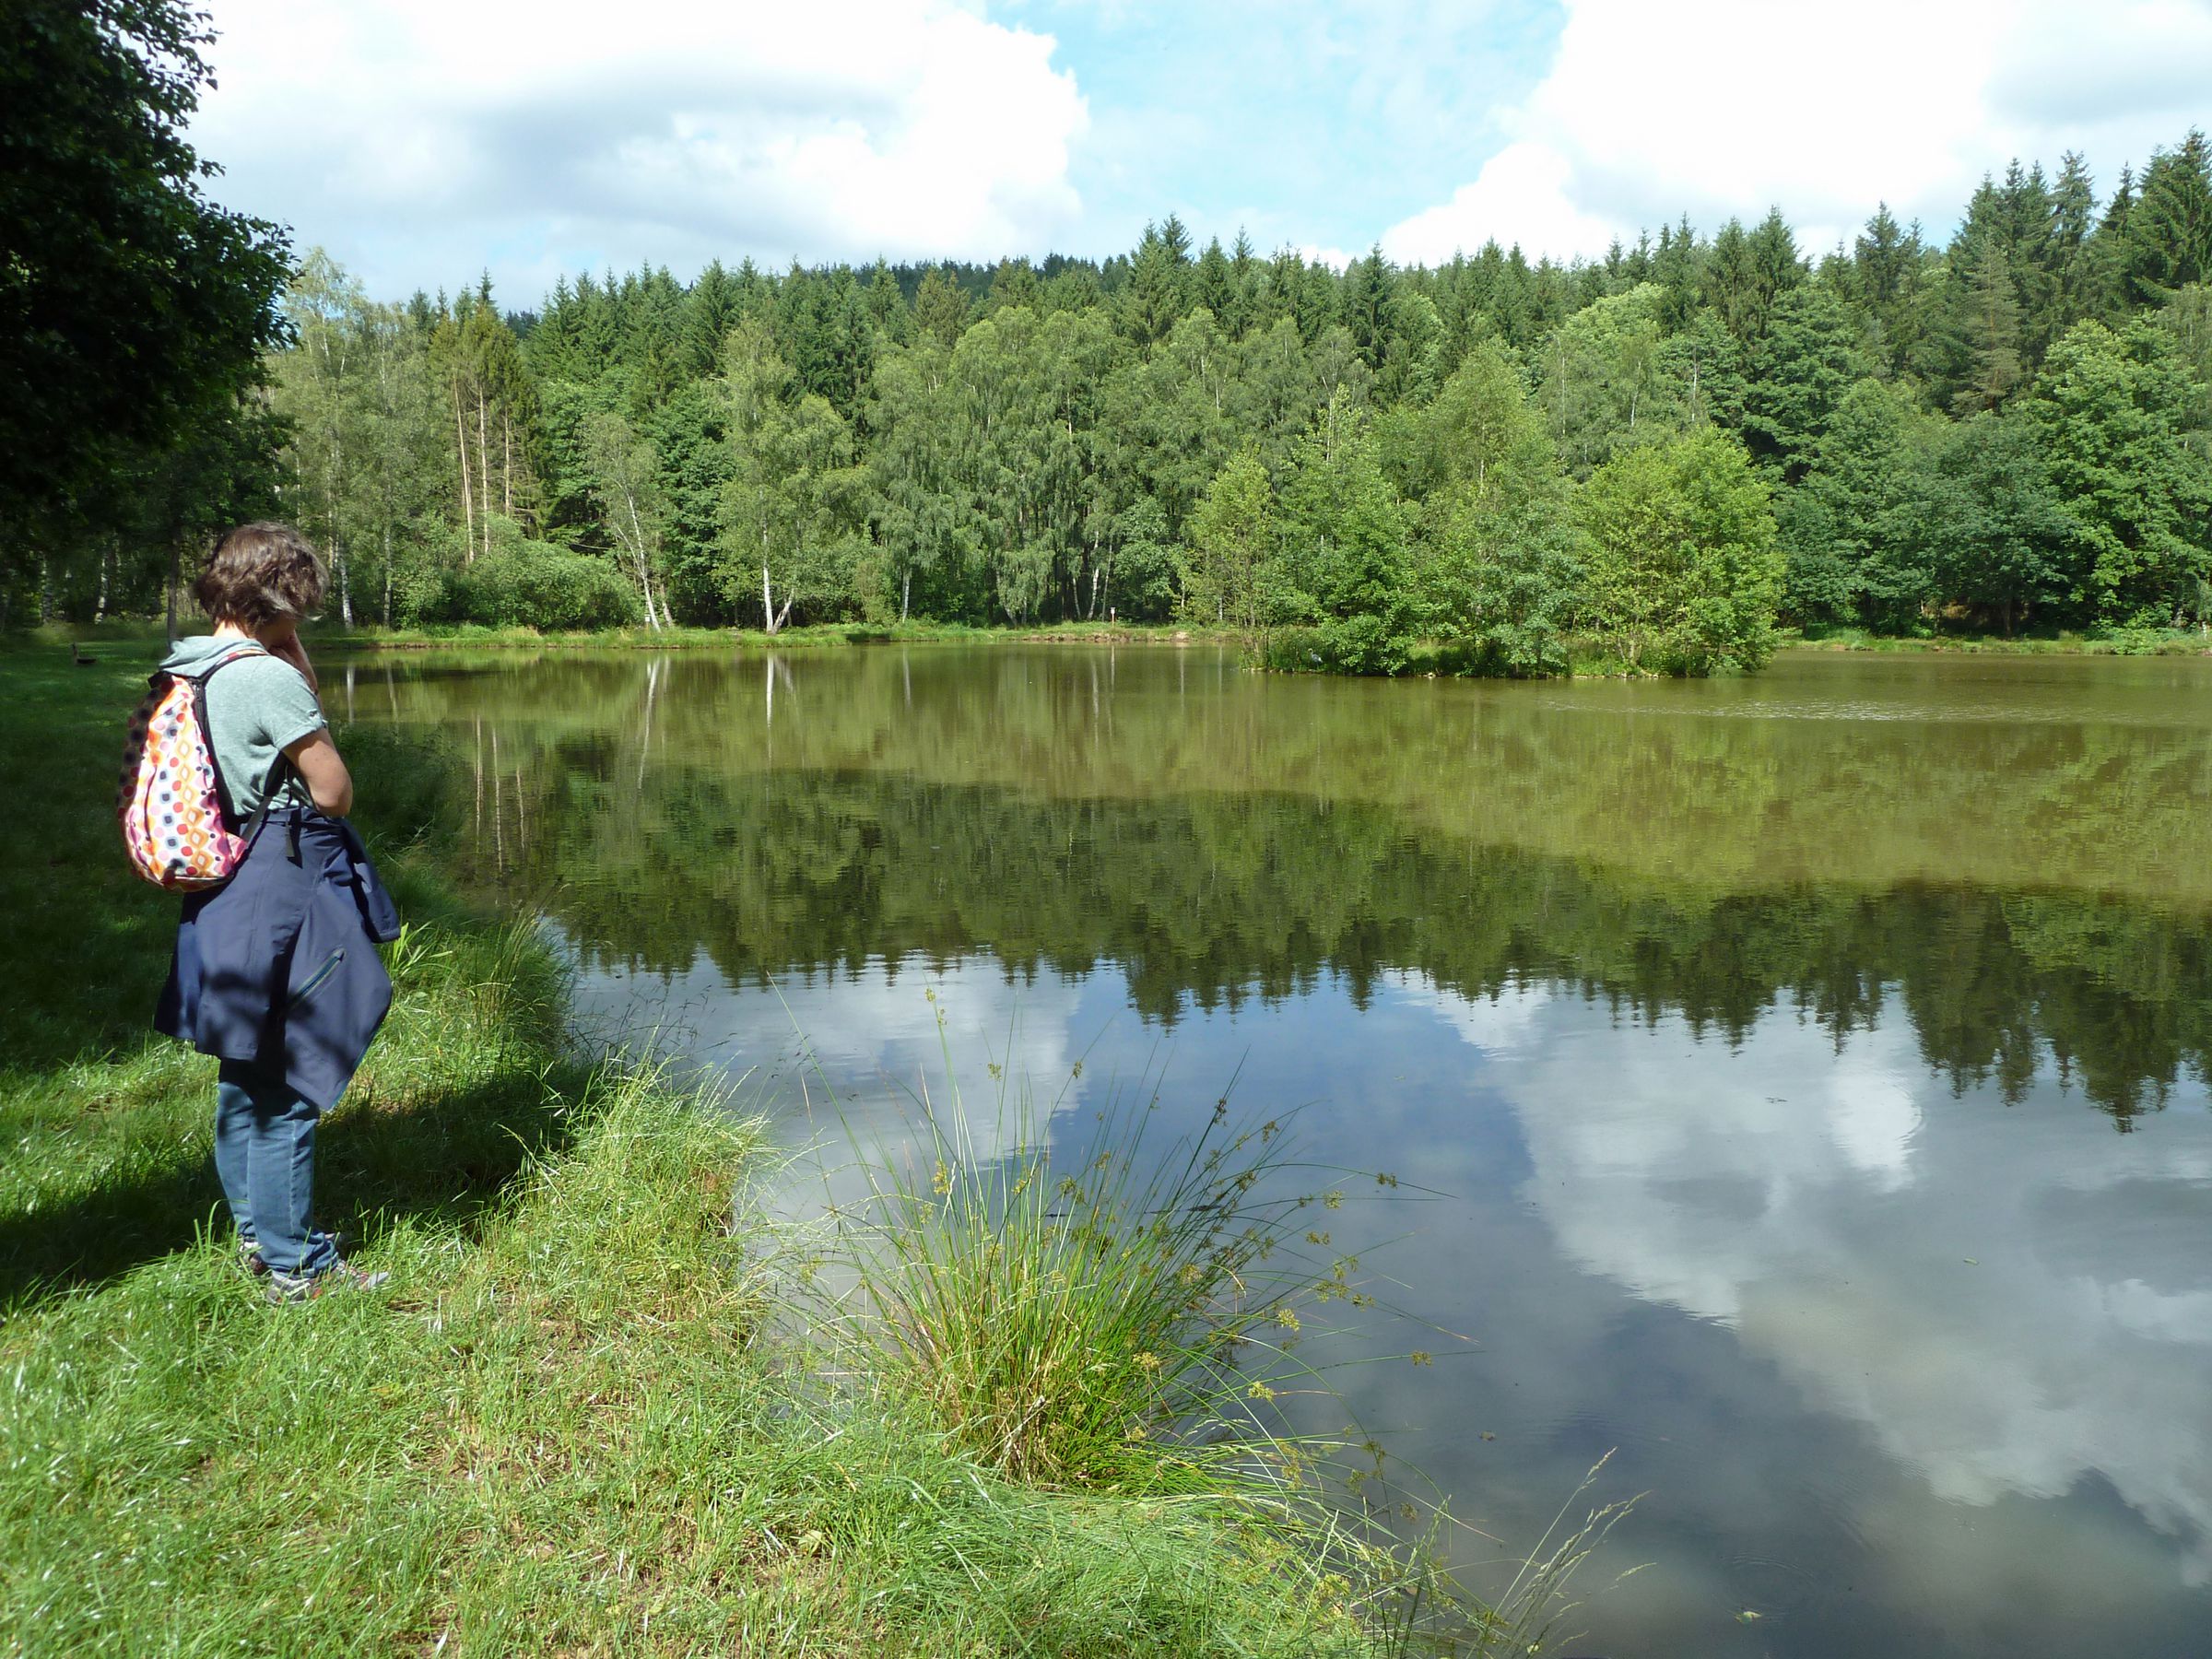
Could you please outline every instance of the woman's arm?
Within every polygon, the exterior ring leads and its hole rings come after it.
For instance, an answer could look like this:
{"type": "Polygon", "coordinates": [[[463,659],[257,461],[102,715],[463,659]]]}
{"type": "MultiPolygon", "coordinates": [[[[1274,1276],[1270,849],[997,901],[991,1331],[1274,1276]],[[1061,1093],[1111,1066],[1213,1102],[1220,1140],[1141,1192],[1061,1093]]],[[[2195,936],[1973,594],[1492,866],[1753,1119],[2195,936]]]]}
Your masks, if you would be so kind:
{"type": "MultiPolygon", "coordinates": [[[[325,726],[288,746],[284,752],[300,774],[317,808],[335,818],[349,814],[354,794],[350,775],[325,726]]],[[[263,642],[272,653],[300,672],[311,693],[320,692],[316,675],[295,629],[274,640],[265,637],[263,642]]]]}
{"type": "Polygon", "coordinates": [[[321,728],[296,741],[284,751],[305,782],[316,807],[334,818],[348,815],[355,796],[349,772],[326,728],[321,728]]]}

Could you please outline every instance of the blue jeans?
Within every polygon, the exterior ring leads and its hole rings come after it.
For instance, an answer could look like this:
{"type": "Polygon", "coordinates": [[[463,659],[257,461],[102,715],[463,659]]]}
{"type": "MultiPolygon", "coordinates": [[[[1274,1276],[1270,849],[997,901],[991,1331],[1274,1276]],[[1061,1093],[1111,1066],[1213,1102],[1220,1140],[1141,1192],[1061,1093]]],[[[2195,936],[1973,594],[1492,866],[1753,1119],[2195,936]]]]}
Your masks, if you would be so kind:
{"type": "Polygon", "coordinates": [[[335,1240],[311,1227],[314,1134],[319,1110],[285,1085],[280,1075],[265,1074],[244,1063],[226,1060],[220,1065],[215,1124],[215,1162],[240,1238],[253,1240],[270,1268],[290,1274],[312,1274],[326,1268],[336,1256],[335,1240]]]}

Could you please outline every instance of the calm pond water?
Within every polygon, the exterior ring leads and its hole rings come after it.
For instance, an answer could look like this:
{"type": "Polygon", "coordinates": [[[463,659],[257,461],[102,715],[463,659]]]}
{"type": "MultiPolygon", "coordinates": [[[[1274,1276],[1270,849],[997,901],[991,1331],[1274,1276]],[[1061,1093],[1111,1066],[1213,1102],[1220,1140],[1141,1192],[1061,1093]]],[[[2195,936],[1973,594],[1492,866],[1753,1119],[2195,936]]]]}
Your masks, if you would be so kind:
{"type": "Polygon", "coordinates": [[[1584,1608],[1578,1651],[1612,1655],[2202,1654],[2212,1637],[2212,662],[1790,655],[1757,679],[1681,684],[1395,684],[1249,677],[1208,651],[1043,646],[795,653],[372,659],[343,676],[351,717],[435,732],[462,776],[464,880],[542,913],[582,965],[586,1017],[765,1080],[798,1142],[827,1086],[881,1128],[918,1074],[941,1075],[935,1007],[963,1068],[998,1059],[1061,1105],[1045,1132],[1074,1135],[1114,1089],[1163,1068],[1168,1117],[1195,1123],[1228,1083],[1249,1108],[1297,1107],[1308,1155],[1404,1182],[1343,1211],[1336,1235],[1398,1306],[1465,1341],[1380,1316],[1352,1339],[1368,1352],[1435,1349],[1435,1364],[1378,1363],[1342,1373],[1359,1418],[1498,1540],[1527,1546],[1596,1457],[1617,1447],[1601,1495],[1646,1494],[1580,1587],[1650,1564],[1584,1608]]]}

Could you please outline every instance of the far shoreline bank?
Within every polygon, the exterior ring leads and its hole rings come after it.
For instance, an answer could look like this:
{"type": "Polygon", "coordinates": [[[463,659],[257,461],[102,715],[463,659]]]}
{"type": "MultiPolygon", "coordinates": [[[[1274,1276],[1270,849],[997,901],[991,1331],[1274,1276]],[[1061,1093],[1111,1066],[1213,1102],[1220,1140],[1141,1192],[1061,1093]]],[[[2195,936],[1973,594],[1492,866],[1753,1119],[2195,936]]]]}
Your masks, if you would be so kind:
{"type": "MultiPolygon", "coordinates": [[[[345,654],[485,650],[722,652],[747,654],[891,644],[989,646],[1022,644],[1241,649],[1244,641],[1235,629],[1170,623],[1058,623],[1027,627],[912,621],[892,624],[831,623],[788,627],[772,634],[748,628],[640,628],[543,632],[525,627],[313,628],[308,636],[312,648],[345,654]]],[[[1776,654],[1822,653],[2101,657],[2212,657],[2212,632],[2181,629],[2031,636],[1970,633],[1889,637],[1853,628],[1778,631],[1776,654]]],[[[88,623],[55,622],[0,632],[0,649],[90,647],[162,642],[167,635],[161,619],[132,618],[88,623]]],[[[1620,665],[1608,656],[1593,655],[1552,678],[1620,678],[1620,665]]],[[[1432,646],[1418,650],[1399,678],[1436,677],[1442,649],[1432,646]]],[[[180,631],[195,631],[199,620],[194,618],[180,631]]]]}

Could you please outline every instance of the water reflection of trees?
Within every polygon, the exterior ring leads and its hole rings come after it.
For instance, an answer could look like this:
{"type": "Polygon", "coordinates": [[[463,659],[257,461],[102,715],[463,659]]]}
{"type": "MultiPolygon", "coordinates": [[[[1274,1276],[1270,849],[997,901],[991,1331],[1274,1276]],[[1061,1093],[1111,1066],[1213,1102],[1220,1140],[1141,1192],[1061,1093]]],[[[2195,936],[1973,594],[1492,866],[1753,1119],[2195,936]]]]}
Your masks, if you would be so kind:
{"type": "Polygon", "coordinates": [[[475,676],[401,687],[403,719],[437,722],[455,759],[453,812],[468,878],[544,904],[595,958],[649,971],[682,971],[702,951],[735,982],[988,952],[1016,975],[1119,964],[1147,1018],[1297,993],[1333,974],[1364,1000],[1383,974],[1411,968],[1467,996],[1529,981],[1571,984],[1639,1019],[1678,1011],[1701,1032],[1736,1041],[1780,1000],[1841,1037],[1901,1006],[1928,1064],[1960,1088],[1991,1079],[2013,1099],[2049,1055],[2123,1125],[2206,1058],[2212,974],[2204,918],[2140,897],[2205,831],[2179,815],[2206,765],[2201,745],[2136,725],[1983,724],[1930,735],[1900,725],[1625,717],[1562,721],[1527,701],[1430,704],[1426,725],[1371,687],[1278,708],[1270,687],[1183,700],[1173,677],[1205,666],[1149,660],[1134,688],[1101,656],[1038,660],[931,683],[947,660],[874,653],[835,674],[692,662],[561,665],[558,677],[475,676]],[[1930,878],[1933,841],[1944,818],[1953,852],[1971,833],[1973,881],[1930,878]],[[2054,814],[2047,802],[2094,786],[2100,810],[2054,814]],[[2105,887],[2086,892],[2031,878],[2063,869],[2105,887]],[[1828,813],[1826,877],[1809,829],[1828,813]]]}

